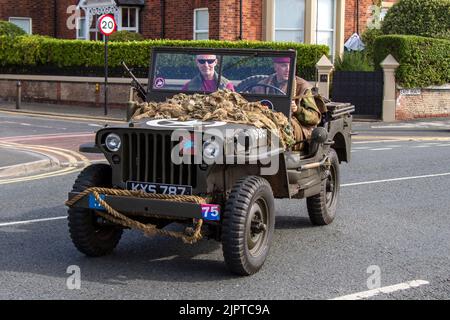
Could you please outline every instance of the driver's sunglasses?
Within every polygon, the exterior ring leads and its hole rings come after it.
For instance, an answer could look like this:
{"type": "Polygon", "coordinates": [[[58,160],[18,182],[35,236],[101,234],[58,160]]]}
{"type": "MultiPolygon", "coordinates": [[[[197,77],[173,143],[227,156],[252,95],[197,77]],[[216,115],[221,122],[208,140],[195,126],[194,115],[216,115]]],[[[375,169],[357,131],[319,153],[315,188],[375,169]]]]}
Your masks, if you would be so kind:
{"type": "Polygon", "coordinates": [[[197,61],[201,64],[205,64],[207,61],[209,65],[210,63],[210,65],[216,62],[216,59],[197,59],[197,61]]]}

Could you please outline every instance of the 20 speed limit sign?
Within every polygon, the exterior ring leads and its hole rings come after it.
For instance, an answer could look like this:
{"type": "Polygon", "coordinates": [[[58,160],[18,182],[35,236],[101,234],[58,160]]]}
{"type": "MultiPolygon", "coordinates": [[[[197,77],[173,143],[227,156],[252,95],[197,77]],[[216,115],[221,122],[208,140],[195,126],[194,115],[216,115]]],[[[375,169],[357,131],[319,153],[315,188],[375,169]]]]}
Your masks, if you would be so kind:
{"type": "Polygon", "coordinates": [[[106,15],[102,15],[99,19],[99,29],[101,33],[105,36],[109,36],[115,32],[117,28],[117,25],[113,15],[109,14],[104,14],[106,15]]]}

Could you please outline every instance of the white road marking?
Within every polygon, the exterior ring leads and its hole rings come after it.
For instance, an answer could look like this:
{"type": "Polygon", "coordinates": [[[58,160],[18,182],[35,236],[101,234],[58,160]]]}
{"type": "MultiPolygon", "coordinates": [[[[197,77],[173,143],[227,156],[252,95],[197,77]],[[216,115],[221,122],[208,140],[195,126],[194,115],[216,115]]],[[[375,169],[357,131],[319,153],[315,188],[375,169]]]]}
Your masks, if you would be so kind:
{"type": "Polygon", "coordinates": [[[39,222],[43,222],[57,220],[67,219],[67,216],[61,216],[59,217],[47,218],[41,219],[37,219],[22,221],[12,222],[4,223],[0,223],[0,227],[10,226],[17,225],[34,223],[39,222]]]}
{"type": "Polygon", "coordinates": [[[415,288],[420,286],[429,284],[429,282],[424,280],[414,280],[406,282],[390,286],[383,287],[376,289],[361,292],[344,296],[338,297],[329,300],[355,300],[366,299],[375,296],[379,294],[389,294],[394,292],[399,291],[415,288]]]}
{"type": "Polygon", "coordinates": [[[371,151],[379,151],[388,150],[392,150],[392,148],[375,148],[373,149],[368,149],[371,151]]]}
{"type": "Polygon", "coordinates": [[[422,148],[433,147],[433,145],[420,145],[416,146],[411,146],[411,148],[422,148]]]}
{"type": "Polygon", "coordinates": [[[450,176],[450,172],[446,173],[434,174],[417,176],[405,177],[398,178],[379,180],[369,181],[352,183],[342,184],[341,183],[341,187],[353,186],[371,184],[381,183],[385,182],[400,181],[418,179],[435,177],[446,176],[450,176]]]}

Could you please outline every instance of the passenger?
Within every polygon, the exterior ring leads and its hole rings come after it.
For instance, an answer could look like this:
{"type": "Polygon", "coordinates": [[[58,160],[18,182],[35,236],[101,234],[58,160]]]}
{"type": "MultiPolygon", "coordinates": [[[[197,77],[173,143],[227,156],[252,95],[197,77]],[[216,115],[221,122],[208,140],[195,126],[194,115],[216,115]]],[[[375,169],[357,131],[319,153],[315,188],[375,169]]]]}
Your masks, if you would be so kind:
{"type": "Polygon", "coordinates": [[[218,75],[215,69],[217,63],[217,59],[216,55],[205,54],[201,54],[196,56],[196,65],[199,71],[199,74],[185,84],[182,88],[183,91],[194,91],[213,92],[219,89],[227,89],[233,91],[235,90],[233,84],[229,80],[222,76],[220,82],[219,86],[217,86],[218,82],[218,75]]]}
{"type": "MultiPolygon", "coordinates": [[[[301,141],[310,139],[312,131],[320,122],[321,118],[321,114],[316,104],[312,91],[312,86],[305,80],[295,75],[295,80],[294,85],[295,87],[293,100],[291,104],[292,117],[291,124],[293,128],[295,139],[298,143],[294,148],[294,150],[299,150],[303,149],[303,143],[299,143],[301,141]]],[[[273,65],[275,73],[260,81],[259,84],[275,86],[286,94],[290,71],[290,57],[278,57],[273,59],[273,65]]],[[[274,94],[281,95],[279,91],[269,87],[261,86],[256,86],[252,89],[252,93],[274,94]]]]}

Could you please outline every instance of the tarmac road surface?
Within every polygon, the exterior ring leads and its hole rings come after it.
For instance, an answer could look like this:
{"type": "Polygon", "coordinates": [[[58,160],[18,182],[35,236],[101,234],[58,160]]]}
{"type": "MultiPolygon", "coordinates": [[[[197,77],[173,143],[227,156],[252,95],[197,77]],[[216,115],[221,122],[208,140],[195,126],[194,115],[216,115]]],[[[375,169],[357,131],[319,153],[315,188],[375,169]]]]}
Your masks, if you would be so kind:
{"type": "MultiPolygon", "coordinates": [[[[237,277],[229,273],[223,261],[220,243],[205,240],[195,245],[185,245],[179,240],[157,237],[148,238],[135,231],[125,231],[122,240],[112,255],[100,258],[87,258],[76,250],[69,237],[64,202],[80,169],[59,175],[0,184],[0,299],[316,299],[350,298],[363,299],[450,299],[450,196],[450,139],[444,128],[407,128],[396,133],[372,127],[382,123],[355,123],[354,130],[357,135],[352,147],[352,162],[341,166],[341,191],[336,221],[325,227],[313,227],[309,221],[304,200],[276,200],[276,227],[270,255],[260,272],[250,277],[237,277]],[[80,289],[68,289],[73,266],[81,271],[80,289]]],[[[96,128],[84,122],[13,116],[0,119],[6,121],[21,121],[32,125],[20,130],[13,124],[0,126],[0,140],[14,136],[93,132],[96,128]]],[[[63,137],[58,148],[70,148],[74,141],[66,144],[63,137]]]]}

